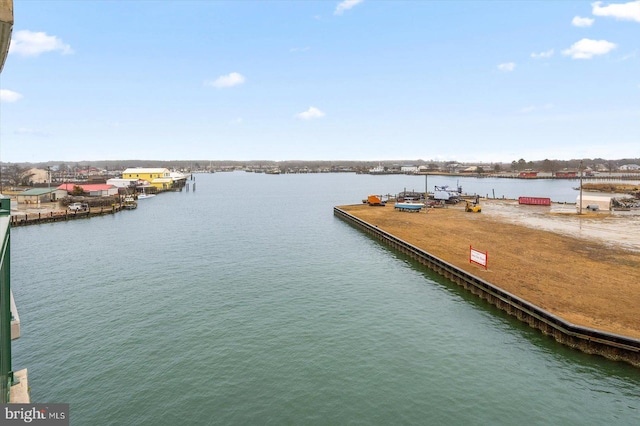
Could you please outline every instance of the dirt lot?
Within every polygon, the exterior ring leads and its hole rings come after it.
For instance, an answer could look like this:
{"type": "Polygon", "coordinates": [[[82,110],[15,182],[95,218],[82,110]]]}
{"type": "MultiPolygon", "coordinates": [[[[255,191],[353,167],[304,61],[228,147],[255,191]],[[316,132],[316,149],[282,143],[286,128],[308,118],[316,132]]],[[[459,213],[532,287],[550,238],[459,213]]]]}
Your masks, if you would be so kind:
{"type": "Polygon", "coordinates": [[[555,205],[551,207],[521,206],[514,201],[484,201],[482,213],[465,213],[462,204],[414,213],[396,211],[391,203],[385,207],[371,207],[365,204],[340,207],[344,210],[438,257],[488,281],[572,323],[640,339],[640,218],[640,214],[625,212],[621,214],[597,213],[577,215],[574,206],[555,205]],[[475,249],[488,252],[488,271],[469,262],[470,244],[475,249]]]}

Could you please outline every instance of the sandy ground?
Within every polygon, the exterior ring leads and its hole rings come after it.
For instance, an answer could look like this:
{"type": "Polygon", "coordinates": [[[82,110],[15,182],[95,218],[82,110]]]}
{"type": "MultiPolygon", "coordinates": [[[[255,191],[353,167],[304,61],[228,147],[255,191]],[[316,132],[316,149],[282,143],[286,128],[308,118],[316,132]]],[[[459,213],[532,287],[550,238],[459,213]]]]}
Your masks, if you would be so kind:
{"type": "Polygon", "coordinates": [[[11,215],[16,215],[28,213],[29,214],[35,214],[39,213],[43,214],[47,214],[51,212],[62,212],[66,211],[66,208],[62,206],[57,202],[34,204],[19,204],[12,199],[11,206],[11,215]]]}
{"type": "Polygon", "coordinates": [[[363,204],[341,207],[346,211],[380,228],[508,291],[572,323],[640,339],[640,212],[592,213],[576,215],[574,205],[555,205],[551,207],[517,205],[515,201],[482,201],[483,213],[465,213],[462,204],[413,213],[396,211],[391,204],[385,207],[373,207],[363,204]],[[488,252],[488,271],[469,262],[470,244],[475,249],[488,252]]]}

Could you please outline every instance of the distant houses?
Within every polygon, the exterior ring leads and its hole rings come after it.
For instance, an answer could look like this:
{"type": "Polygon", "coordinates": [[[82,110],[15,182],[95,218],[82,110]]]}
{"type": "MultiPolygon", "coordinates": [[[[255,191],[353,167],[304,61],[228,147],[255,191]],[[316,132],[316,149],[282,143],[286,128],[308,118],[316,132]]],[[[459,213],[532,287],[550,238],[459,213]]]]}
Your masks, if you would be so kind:
{"type": "Polygon", "coordinates": [[[417,173],[419,169],[417,166],[411,165],[402,165],[400,169],[401,173],[408,174],[413,174],[417,173]]]}
{"type": "Polygon", "coordinates": [[[536,171],[523,171],[519,173],[518,177],[521,178],[534,178],[538,177],[538,172],[536,171]]]}
{"type": "Polygon", "coordinates": [[[640,171],[640,165],[634,164],[627,164],[619,167],[619,170],[622,171],[640,171]]]}
{"type": "MultiPolygon", "coordinates": [[[[186,184],[187,176],[181,173],[173,172],[166,168],[128,168],[122,174],[122,178],[98,179],[89,179],[85,176],[83,181],[66,182],[61,184],[57,183],[52,187],[48,170],[34,169],[29,170],[30,183],[39,186],[16,194],[16,199],[19,204],[34,204],[48,202],[55,202],[68,196],[103,197],[109,197],[128,192],[141,192],[145,191],[154,193],[165,190],[179,190],[186,184]]],[[[88,178],[98,176],[93,175],[88,178]]]]}
{"type": "Polygon", "coordinates": [[[577,171],[557,171],[559,172],[555,172],[555,177],[558,178],[568,178],[573,179],[579,176],[577,171]]]}
{"type": "Polygon", "coordinates": [[[93,197],[112,196],[118,194],[118,188],[112,185],[102,184],[84,184],[66,183],[54,188],[34,188],[26,190],[16,195],[16,200],[18,204],[36,204],[52,202],[56,202],[65,197],[72,195],[80,195],[93,197]],[[81,191],[81,195],[76,193],[81,191]]]}

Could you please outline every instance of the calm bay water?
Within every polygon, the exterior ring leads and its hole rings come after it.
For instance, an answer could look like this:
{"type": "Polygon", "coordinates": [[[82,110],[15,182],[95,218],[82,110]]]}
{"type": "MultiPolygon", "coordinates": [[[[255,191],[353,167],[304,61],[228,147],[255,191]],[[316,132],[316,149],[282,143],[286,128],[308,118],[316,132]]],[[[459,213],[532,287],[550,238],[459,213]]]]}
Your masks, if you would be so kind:
{"type": "MultiPolygon", "coordinates": [[[[140,202],[138,209],[100,218],[12,229],[12,285],[22,323],[22,337],[13,343],[13,369],[28,368],[33,402],[70,402],[72,425],[336,424],[637,424],[640,420],[640,369],[579,353],[553,342],[333,217],[332,206],[356,203],[370,193],[382,194],[425,189],[425,177],[339,174],[269,175],[238,172],[196,176],[197,192],[168,193],[140,202]]],[[[549,196],[555,201],[575,202],[574,182],[428,177],[427,186],[461,183],[465,192],[503,196],[549,196]]]]}

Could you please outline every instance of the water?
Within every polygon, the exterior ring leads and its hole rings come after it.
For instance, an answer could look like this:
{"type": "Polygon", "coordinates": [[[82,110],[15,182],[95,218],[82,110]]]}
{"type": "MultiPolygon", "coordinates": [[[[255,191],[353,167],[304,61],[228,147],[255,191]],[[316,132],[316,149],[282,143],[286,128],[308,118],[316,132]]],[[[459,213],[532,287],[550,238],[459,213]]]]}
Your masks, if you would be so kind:
{"type": "MultiPolygon", "coordinates": [[[[98,218],[12,229],[12,285],[22,323],[22,337],[13,343],[13,369],[28,368],[32,401],[70,403],[72,425],[341,424],[637,424],[640,416],[640,369],[573,351],[536,332],[373,240],[332,215],[333,205],[357,203],[369,193],[391,193],[424,187],[424,178],[343,174],[269,175],[238,172],[196,176],[197,192],[168,193],[139,202],[139,209],[98,218]]],[[[465,191],[488,191],[486,187],[500,181],[461,179],[465,191]]],[[[559,194],[574,193],[544,182],[559,194]]]]}

